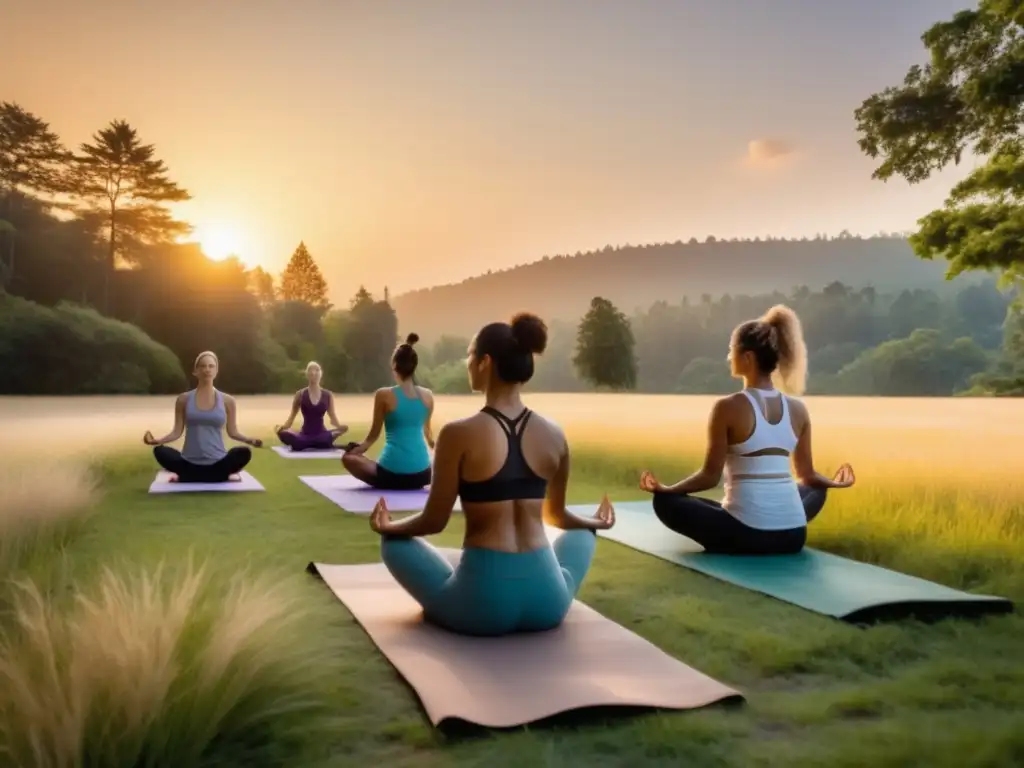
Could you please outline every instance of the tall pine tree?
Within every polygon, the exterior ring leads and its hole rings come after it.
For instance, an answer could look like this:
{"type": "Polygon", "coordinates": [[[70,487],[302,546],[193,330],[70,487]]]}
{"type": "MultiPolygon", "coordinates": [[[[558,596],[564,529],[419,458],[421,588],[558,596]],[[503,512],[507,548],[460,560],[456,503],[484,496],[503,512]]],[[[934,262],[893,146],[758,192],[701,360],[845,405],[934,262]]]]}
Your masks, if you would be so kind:
{"type": "Polygon", "coordinates": [[[116,120],[93,135],[93,144],[81,144],[80,153],[76,158],[72,192],[79,202],[81,218],[99,232],[103,232],[108,244],[104,276],[102,310],[109,311],[109,283],[120,259],[129,265],[139,260],[140,246],[167,243],[190,232],[190,226],[173,218],[166,204],[190,200],[190,194],[170,179],[165,163],[155,157],[155,146],[140,143],[137,131],[124,121],[116,120]]]}
{"type": "Polygon", "coordinates": [[[0,102],[0,195],[7,226],[0,226],[0,294],[9,284],[14,275],[16,232],[14,224],[16,206],[25,198],[32,198],[52,206],[52,197],[66,187],[65,170],[69,155],[56,134],[45,121],[15,103],[0,102]]]}
{"type": "Polygon", "coordinates": [[[328,286],[317,265],[303,242],[300,242],[281,276],[278,297],[284,301],[300,301],[316,308],[325,313],[330,307],[327,294],[328,286]]]}
{"type": "Polygon", "coordinates": [[[628,318],[608,300],[601,297],[593,297],[589,310],[578,325],[576,350],[572,362],[581,378],[598,387],[605,387],[615,390],[631,390],[636,387],[637,367],[634,336],[628,318]]]}

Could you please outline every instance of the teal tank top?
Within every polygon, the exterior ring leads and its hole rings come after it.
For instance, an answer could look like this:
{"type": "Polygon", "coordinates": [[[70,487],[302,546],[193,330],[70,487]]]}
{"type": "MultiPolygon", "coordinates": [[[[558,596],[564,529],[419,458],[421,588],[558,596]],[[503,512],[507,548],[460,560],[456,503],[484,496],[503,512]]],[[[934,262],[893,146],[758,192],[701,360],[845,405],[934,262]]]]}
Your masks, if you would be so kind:
{"type": "Polygon", "coordinates": [[[220,391],[215,391],[215,404],[211,410],[199,410],[196,401],[196,390],[192,390],[187,395],[185,411],[185,438],[181,455],[185,459],[195,465],[212,465],[225,456],[227,452],[223,441],[222,431],[226,422],[226,410],[220,391]]]}
{"type": "Polygon", "coordinates": [[[378,459],[378,465],[393,473],[410,474],[421,472],[430,467],[430,457],[423,430],[428,413],[427,405],[419,397],[411,398],[404,393],[399,385],[391,388],[396,396],[397,408],[384,416],[385,438],[385,445],[378,459]]]}

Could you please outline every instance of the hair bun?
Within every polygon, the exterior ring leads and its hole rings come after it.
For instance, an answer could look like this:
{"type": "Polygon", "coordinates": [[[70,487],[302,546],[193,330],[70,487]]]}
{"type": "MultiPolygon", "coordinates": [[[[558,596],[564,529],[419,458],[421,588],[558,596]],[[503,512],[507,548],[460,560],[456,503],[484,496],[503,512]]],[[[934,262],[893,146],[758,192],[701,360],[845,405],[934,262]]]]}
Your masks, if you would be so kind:
{"type": "Polygon", "coordinates": [[[416,344],[419,340],[418,334],[414,333],[409,333],[406,338],[406,342],[405,343],[411,346],[416,344]]]}
{"type": "Polygon", "coordinates": [[[541,354],[545,351],[548,337],[548,330],[544,321],[535,314],[524,312],[515,315],[510,322],[512,336],[520,347],[533,354],[541,354]]]}

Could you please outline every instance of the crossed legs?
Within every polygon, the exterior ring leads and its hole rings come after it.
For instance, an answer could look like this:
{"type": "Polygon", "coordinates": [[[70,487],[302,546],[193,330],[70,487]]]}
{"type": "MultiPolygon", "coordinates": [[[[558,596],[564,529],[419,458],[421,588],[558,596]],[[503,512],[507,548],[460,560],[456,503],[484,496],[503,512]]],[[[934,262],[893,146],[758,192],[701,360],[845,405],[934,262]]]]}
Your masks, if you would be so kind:
{"type": "MultiPolygon", "coordinates": [[[[654,493],[654,513],[667,528],[697,542],[709,553],[747,555],[796,553],[801,550],[806,542],[806,527],[783,530],[768,530],[756,529],[746,525],[725,511],[718,502],[701,497],[680,494],[654,493]]],[[[798,488],[808,523],[819,514],[826,500],[827,490],[799,485],[798,488]]]]}
{"type": "Polygon", "coordinates": [[[459,565],[454,567],[442,553],[422,538],[383,537],[381,549],[383,562],[397,581],[423,608],[427,620],[461,635],[496,636],[518,631],[543,631],[558,626],[564,618],[589,569],[596,546],[596,536],[589,530],[565,531],[551,547],[524,553],[511,553],[476,548],[464,550],[459,565]]]}
{"type": "Polygon", "coordinates": [[[199,465],[184,459],[178,450],[165,445],[160,445],[153,448],[154,456],[158,464],[167,471],[177,476],[177,481],[183,483],[217,483],[232,480],[250,461],[252,457],[251,449],[246,446],[236,446],[231,448],[223,458],[211,465],[199,465]]]}
{"type": "Polygon", "coordinates": [[[334,448],[333,441],[346,432],[348,428],[326,431],[312,435],[282,429],[277,432],[277,436],[282,443],[295,451],[314,450],[329,450],[334,448]]]}

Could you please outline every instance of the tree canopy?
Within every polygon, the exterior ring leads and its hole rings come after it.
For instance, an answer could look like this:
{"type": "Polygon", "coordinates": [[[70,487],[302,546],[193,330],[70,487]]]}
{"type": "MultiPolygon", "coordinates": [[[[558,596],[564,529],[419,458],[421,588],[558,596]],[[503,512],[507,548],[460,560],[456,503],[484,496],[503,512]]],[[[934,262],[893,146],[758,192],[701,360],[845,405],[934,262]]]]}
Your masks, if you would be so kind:
{"type": "Polygon", "coordinates": [[[580,377],[596,386],[617,389],[635,389],[637,378],[637,361],[634,349],[635,341],[628,318],[607,299],[594,296],[589,310],[580,322],[577,333],[577,343],[573,363],[580,377]]]}
{"type": "Polygon", "coordinates": [[[80,210],[80,216],[98,233],[103,231],[108,244],[103,304],[105,308],[108,301],[109,281],[119,258],[127,264],[138,263],[143,246],[171,242],[177,237],[189,233],[192,229],[187,223],[175,220],[168,209],[166,204],[190,200],[190,194],[170,179],[165,163],[156,157],[154,145],[141,143],[136,130],[123,120],[115,120],[94,134],[92,143],[83,143],[76,157],[72,179],[72,190],[80,210]]]}
{"type": "MultiPolygon", "coordinates": [[[[51,130],[48,123],[17,104],[9,102],[0,102],[0,191],[3,195],[6,215],[12,218],[15,205],[27,198],[52,206],[53,198],[67,185],[63,167],[69,156],[56,133],[51,130]]],[[[14,269],[16,228],[5,220],[0,225],[0,293],[7,288],[13,276],[14,269]]]]}
{"type": "MultiPolygon", "coordinates": [[[[900,86],[889,87],[865,100],[855,113],[861,137],[858,144],[868,156],[881,160],[872,177],[885,181],[897,174],[913,184],[921,181],[952,163],[959,164],[965,152],[988,159],[952,188],[943,207],[919,219],[919,230],[908,239],[912,248],[923,259],[945,258],[948,262],[948,279],[971,269],[1000,272],[1003,284],[1018,287],[1024,280],[1024,0],[980,0],[977,8],[958,12],[952,19],[934,24],[921,38],[930,55],[929,64],[912,66],[900,86]]],[[[1024,354],[1008,329],[1001,374],[992,380],[992,391],[1001,394],[1024,392],[1024,373],[1024,354]]],[[[1007,326],[1020,322],[1024,308],[1020,295],[1008,311],[1007,326]]]]}
{"type": "Polygon", "coordinates": [[[892,86],[866,99],[855,113],[860,136],[859,145],[870,158],[882,160],[872,177],[885,181],[897,174],[913,184],[925,180],[934,172],[961,161],[966,151],[989,159],[953,188],[944,207],[921,218],[919,231],[910,237],[911,246],[922,259],[947,258],[950,277],[970,269],[999,270],[1009,279],[1024,276],[1024,28],[1024,0],[982,0],[976,9],[960,11],[950,20],[936,23],[921,36],[930,56],[929,64],[911,66],[900,86],[892,86]]]}

